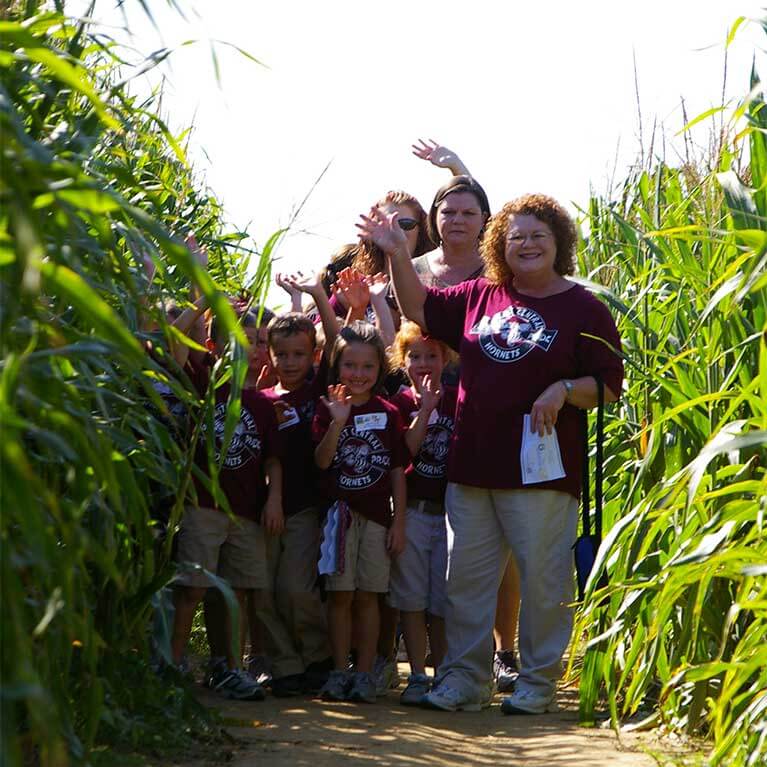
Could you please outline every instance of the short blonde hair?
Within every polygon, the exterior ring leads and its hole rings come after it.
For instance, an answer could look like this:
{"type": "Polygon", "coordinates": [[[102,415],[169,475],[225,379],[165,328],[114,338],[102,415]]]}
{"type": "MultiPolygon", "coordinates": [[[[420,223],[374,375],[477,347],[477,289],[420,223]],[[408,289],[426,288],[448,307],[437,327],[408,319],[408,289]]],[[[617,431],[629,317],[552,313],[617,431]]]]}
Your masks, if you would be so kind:
{"type": "Polygon", "coordinates": [[[424,340],[434,342],[440,347],[445,364],[458,360],[458,355],[444,342],[424,334],[419,325],[411,321],[403,321],[390,349],[390,357],[392,364],[395,368],[403,368],[407,351],[410,345],[416,342],[424,340]]]}

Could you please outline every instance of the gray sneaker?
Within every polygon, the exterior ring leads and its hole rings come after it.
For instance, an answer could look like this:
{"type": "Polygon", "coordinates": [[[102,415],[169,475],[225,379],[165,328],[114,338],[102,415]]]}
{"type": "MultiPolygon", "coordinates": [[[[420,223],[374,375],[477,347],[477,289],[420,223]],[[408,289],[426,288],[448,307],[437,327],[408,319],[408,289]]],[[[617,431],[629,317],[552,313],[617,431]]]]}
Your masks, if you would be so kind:
{"type": "Polygon", "coordinates": [[[269,659],[265,656],[261,655],[249,655],[244,660],[244,666],[249,674],[260,684],[264,686],[270,685],[272,680],[272,676],[269,659]]]}
{"type": "Polygon", "coordinates": [[[377,695],[376,690],[376,680],[372,673],[366,672],[358,672],[354,674],[352,686],[348,694],[347,700],[356,702],[375,703],[377,695]]]}
{"type": "Polygon", "coordinates": [[[509,692],[513,690],[516,681],[519,675],[519,670],[517,660],[514,652],[510,650],[495,651],[493,662],[493,671],[498,692],[509,692]]]}
{"type": "Polygon", "coordinates": [[[487,695],[483,695],[481,700],[472,700],[462,692],[444,683],[443,683],[423,696],[420,705],[425,708],[447,711],[469,711],[476,712],[489,705],[489,699],[486,700],[487,695]]]}
{"type": "Polygon", "coordinates": [[[387,659],[380,655],[375,658],[373,673],[375,680],[377,697],[385,696],[389,689],[395,689],[399,687],[400,681],[399,674],[396,661],[387,659]]]}
{"type": "Polygon", "coordinates": [[[323,700],[334,701],[344,701],[348,699],[349,692],[351,685],[351,676],[349,672],[338,670],[331,670],[326,682],[321,689],[319,695],[323,700]]]}
{"type": "Polygon", "coordinates": [[[427,675],[419,673],[411,673],[408,678],[408,682],[407,686],[400,696],[400,703],[403,705],[410,705],[412,706],[419,705],[424,696],[428,693],[431,688],[431,680],[427,675]]]}
{"type": "Polygon", "coordinates": [[[210,687],[224,697],[230,699],[248,701],[260,701],[265,699],[265,692],[263,687],[246,672],[240,668],[239,669],[225,670],[211,679],[210,687]]]}

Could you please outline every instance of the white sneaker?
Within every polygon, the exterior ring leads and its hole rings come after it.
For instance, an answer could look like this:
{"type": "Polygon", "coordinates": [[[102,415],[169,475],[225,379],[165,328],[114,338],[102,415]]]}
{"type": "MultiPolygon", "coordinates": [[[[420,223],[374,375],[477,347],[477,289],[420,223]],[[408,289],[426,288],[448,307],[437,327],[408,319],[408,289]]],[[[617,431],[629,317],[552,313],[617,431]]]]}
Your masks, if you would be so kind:
{"type": "Polygon", "coordinates": [[[501,706],[502,713],[511,715],[522,714],[540,714],[558,710],[554,698],[554,692],[547,694],[524,688],[516,690],[509,696],[503,699],[501,706]]]}
{"type": "Polygon", "coordinates": [[[469,699],[463,692],[443,683],[436,688],[424,695],[420,702],[423,707],[447,711],[472,711],[476,712],[489,705],[489,699],[475,700],[469,699]]]}

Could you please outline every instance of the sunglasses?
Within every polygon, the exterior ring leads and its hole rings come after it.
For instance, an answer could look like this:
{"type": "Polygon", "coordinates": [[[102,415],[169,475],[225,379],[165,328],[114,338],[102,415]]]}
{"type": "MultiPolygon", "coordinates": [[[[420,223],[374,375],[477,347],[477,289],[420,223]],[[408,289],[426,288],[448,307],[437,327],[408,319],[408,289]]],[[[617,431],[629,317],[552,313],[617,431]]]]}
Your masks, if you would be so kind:
{"type": "Polygon", "coordinates": [[[405,231],[410,231],[417,227],[419,222],[416,219],[404,217],[405,218],[398,218],[397,222],[400,228],[405,231]]]}

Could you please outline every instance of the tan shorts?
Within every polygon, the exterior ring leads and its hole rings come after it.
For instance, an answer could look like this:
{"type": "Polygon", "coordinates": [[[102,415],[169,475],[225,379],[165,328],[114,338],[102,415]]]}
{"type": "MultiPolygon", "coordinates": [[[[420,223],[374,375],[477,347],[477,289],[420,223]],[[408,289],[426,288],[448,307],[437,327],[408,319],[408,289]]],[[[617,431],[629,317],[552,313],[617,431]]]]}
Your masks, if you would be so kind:
{"type": "Polygon", "coordinates": [[[343,575],[332,575],[327,577],[326,586],[327,591],[351,591],[358,590],[377,593],[385,593],[389,591],[390,559],[386,549],[387,528],[351,510],[351,523],[346,535],[345,548],[345,566],[343,575]]]}
{"type": "MultiPolygon", "coordinates": [[[[187,562],[198,564],[205,569],[226,579],[234,589],[265,589],[267,584],[267,574],[264,533],[261,525],[254,521],[240,517],[229,517],[225,512],[202,508],[187,508],[182,519],[179,533],[177,561],[181,563],[187,562]]],[[[197,572],[179,573],[176,583],[180,585],[194,587],[209,587],[213,585],[205,574],[197,572]]]]}

